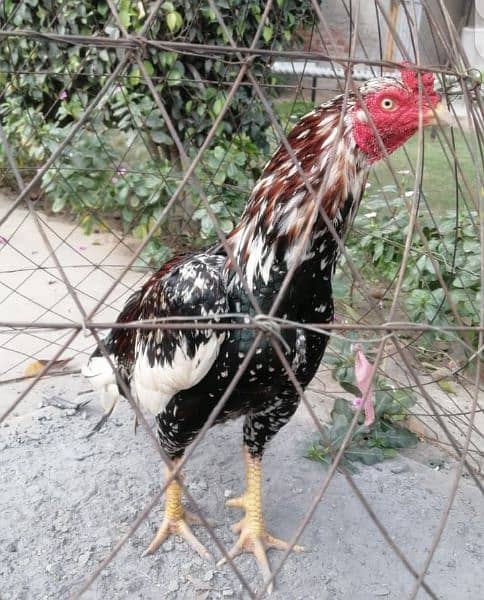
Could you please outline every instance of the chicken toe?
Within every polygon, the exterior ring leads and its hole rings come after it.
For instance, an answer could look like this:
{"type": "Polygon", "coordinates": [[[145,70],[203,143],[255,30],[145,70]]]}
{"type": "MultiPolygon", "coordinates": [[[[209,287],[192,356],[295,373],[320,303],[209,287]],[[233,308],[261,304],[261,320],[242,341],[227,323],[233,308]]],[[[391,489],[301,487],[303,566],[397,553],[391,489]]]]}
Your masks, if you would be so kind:
{"type": "MultiPolygon", "coordinates": [[[[191,529],[190,525],[195,524],[202,524],[200,518],[196,515],[185,510],[181,501],[182,489],[178,481],[174,480],[166,488],[165,512],[163,520],[155,536],[150,544],[143,554],[143,556],[153,554],[167,538],[174,534],[178,535],[182,538],[203,558],[212,560],[212,556],[202,543],[198,540],[191,529]]],[[[170,470],[166,469],[167,476],[170,476],[170,470]]]]}
{"type": "MultiPolygon", "coordinates": [[[[272,548],[280,550],[292,549],[297,552],[303,551],[304,547],[297,545],[291,546],[290,543],[274,537],[268,533],[265,527],[262,508],[261,471],[261,458],[251,456],[249,452],[245,451],[244,456],[246,465],[247,481],[247,490],[243,496],[227,500],[226,505],[230,507],[241,508],[245,510],[245,516],[232,527],[233,531],[240,534],[238,540],[228,553],[228,559],[232,559],[244,552],[248,552],[254,554],[265,582],[271,578],[272,574],[267,556],[267,549],[272,548]]],[[[224,557],[216,564],[219,566],[229,561],[224,557]]],[[[267,586],[270,594],[273,590],[273,581],[267,586]]]]}

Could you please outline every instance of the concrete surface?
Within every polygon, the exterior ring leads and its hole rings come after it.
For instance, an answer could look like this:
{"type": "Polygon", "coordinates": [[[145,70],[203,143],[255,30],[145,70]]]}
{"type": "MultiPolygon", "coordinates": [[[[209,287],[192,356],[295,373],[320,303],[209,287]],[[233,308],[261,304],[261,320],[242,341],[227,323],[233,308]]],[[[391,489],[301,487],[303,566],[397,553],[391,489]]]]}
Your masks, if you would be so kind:
{"type": "MultiPolygon", "coordinates": [[[[45,244],[32,217],[21,204],[1,227],[0,236],[0,293],[1,321],[24,321],[35,323],[78,323],[82,321],[82,314],[67,288],[48,248],[45,244]]],[[[84,235],[78,225],[60,216],[48,215],[38,211],[42,226],[68,279],[87,315],[121,273],[132,254],[134,240],[104,231],[88,236],[84,235]]],[[[50,358],[69,333],[65,330],[37,330],[3,331],[0,340],[0,381],[22,375],[31,358],[50,358]]],[[[96,313],[97,321],[112,321],[130,292],[145,276],[139,272],[128,271],[96,313]]],[[[93,343],[81,333],[72,343],[63,358],[79,357],[82,362],[93,343]]],[[[3,194],[0,189],[0,219],[6,211],[13,198],[13,194],[3,194]]]]}
{"type": "MultiPolygon", "coordinates": [[[[1,500],[0,523],[0,575],[2,600],[69,598],[117,542],[156,491],[160,478],[160,461],[145,432],[133,437],[131,412],[124,405],[101,433],[87,440],[85,436],[100,415],[96,406],[89,405],[77,412],[47,406],[15,419],[0,429],[0,478],[1,500]]],[[[409,597],[413,579],[386,544],[341,475],[336,475],[301,539],[309,551],[290,557],[278,578],[274,599],[334,600],[383,598],[397,600],[409,597]]],[[[158,505],[84,597],[96,599],[132,599],[227,598],[240,596],[240,585],[228,566],[219,568],[201,559],[179,539],[169,539],[153,557],[140,557],[159,523],[162,508],[158,505]]],[[[363,467],[354,479],[415,568],[421,566],[444,508],[456,465],[434,448],[426,448],[423,458],[402,457],[374,467],[363,467]],[[442,466],[435,471],[429,464],[442,466]]],[[[303,518],[326,473],[323,467],[303,457],[315,429],[302,409],[275,439],[266,455],[264,471],[266,520],[269,529],[279,537],[289,538],[303,518]]],[[[483,597],[482,567],[484,522],[482,498],[473,484],[462,478],[450,519],[426,579],[441,600],[476,600],[483,597]]],[[[206,515],[217,521],[216,533],[228,548],[235,539],[229,528],[238,515],[224,506],[225,497],[242,491],[241,421],[212,429],[185,469],[187,484],[206,515]]],[[[75,401],[76,389],[85,385],[78,378],[51,385],[44,393],[44,399],[54,396],[75,401]]],[[[253,558],[245,554],[236,563],[255,589],[261,584],[253,558]]],[[[219,554],[204,528],[197,528],[200,538],[217,558],[219,554]]],[[[270,551],[270,562],[277,565],[279,553],[270,551]]],[[[418,599],[429,597],[422,590],[418,599]]]]}

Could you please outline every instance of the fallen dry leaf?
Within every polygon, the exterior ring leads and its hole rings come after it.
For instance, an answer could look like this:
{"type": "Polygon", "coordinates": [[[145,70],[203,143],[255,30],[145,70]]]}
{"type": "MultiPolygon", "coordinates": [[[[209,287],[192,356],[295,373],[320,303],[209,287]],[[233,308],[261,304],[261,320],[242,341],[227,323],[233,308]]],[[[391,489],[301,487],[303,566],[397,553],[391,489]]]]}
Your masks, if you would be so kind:
{"type": "MultiPolygon", "coordinates": [[[[29,377],[33,377],[40,373],[49,362],[49,359],[36,359],[28,363],[24,371],[25,376],[29,377]]],[[[72,360],[72,357],[67,359],[62,359],[54,361],[50,368],[58,370],[64,368],[64,366],[72,360]]]]}

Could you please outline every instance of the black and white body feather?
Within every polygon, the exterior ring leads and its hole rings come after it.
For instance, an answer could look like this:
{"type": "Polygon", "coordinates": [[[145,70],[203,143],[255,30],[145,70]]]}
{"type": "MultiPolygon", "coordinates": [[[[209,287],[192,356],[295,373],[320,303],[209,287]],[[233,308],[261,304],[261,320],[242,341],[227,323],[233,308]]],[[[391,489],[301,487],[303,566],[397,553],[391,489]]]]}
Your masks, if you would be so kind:
{"type": "MultiPolygon", "coordinates": [[[[94,388],[101,390],[101,401],[105,412],[111,412],[120,395],[111,361],[139,404],[154,414],[160,413],[169,400],[180,391],[194,386],[207,374],[216,358],[225,335],[222,330],[200,329],[163,329],[154,327],[137,329],[127,328],[117,328],[112,330],[103,343],[110,360],[97,348],[82,372],[91,382],[94,388]]],[[[223,270],[224,257],[215,255],[199,254],[187,258],[177,257],[149,279],[142,289],[132,295],[118,318],[117,322],[151,321],[173,317],[213,317],[216,321],[227,311],[226,280],[223,270]]]]}

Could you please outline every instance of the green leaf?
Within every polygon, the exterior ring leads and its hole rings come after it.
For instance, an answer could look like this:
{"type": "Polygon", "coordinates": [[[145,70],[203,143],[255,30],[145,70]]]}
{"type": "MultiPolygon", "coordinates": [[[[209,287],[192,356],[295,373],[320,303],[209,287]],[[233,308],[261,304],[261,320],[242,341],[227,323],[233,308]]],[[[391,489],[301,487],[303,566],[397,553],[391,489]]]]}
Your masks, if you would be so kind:
{"type": "Polygon", "coordinates": [[[441,379],[437,381],[437,385],[446,393],[455,395],[456,394],[456,390],[455,390],[451,381],[443,379],[441,379]]]}
{"type": "Polygon", "coordinates": [[[413,447],[417,444],[418,440],[417,436],[414,433],[407,429],[393,425],[384,431],[378,431],[378,437],[384,444],[387,448],[404,448],[413,447]]]}
{"type": "Polygon", "coordinates": [[[176,26],[177,24],[177,20],[176,16],[175,11],[173,11],[168,13],[166,17],[166,21],[168,28],[171,32],[175,31],[176,26]]]}
{"type": "Polygon", "coordinates": [[[80,221],[80,225],[84,232],[84,233],[89,234],[92,232],[93,227],[94,223],[93,218],[89,215],[84,215],[80,221]]]}
{"type": "Polygon", "coordinates": [[[273,35],[273,30],[272,26],[264,26],[262,34],[263,39],[267,42],[268,42],[272,39],[273,35]]]}
{"type": "Polygon", "coordinates": [[[132,222],[134,215],[133,211],[131,211],[128,207],[124,207],[122,210],[122,218],[124,223],[128,225],[132,222]]]}
{"type": "Polygon", "coordinates": [[[153,130],[149,133],[153,141],[158,144],[163,145],[173,145],[173,141],[171,137],[163,131],[161,130],[153,130]]]}
{"type": "Polygon", "coordinates": [[[181,80],[183,76],[182,72],[178,70],[173,69],[169,72],[168,76],[168,80],[167,81],[168,85],[172,87],[180,85],[181,80]]]}
{"type": "Polygon", "coordinates": [[[142,239],[147,236],[148,231],[146,225],[139,225],[133,229],[132,233],[135,238],[142,239]]]}
{"type": "Polygon", "coordinates": [[[124,206],[125,205],[128,198],[129,192],[130,191],[127,185],[121,187],[118,191],[117,196],[117,201],[120,206],[124,206]]]}
{"type": "Polygon", "coordinates": [[[247,158],[245,153],[243,152],[238,152],[234,154],[233,159],[234,163],[238,165],[239,166],[244,166],[246,162],[247,158]]]}
{"type": "Polygon", "coordinates": [[[328,449],[324,447],[319,441],[312,443],[309,448],[306,457],[312,460],[319,461],[329,467],[329,454],[328,449]]]}
{"type": "Polygon", "coordinates": [[[224,101],[222,98],[218,97],[214,102],[212,105],[212,110],[215,116],[219,115],[224,105],[224,101]]]}
{"type": "Polygon", "coordinates": [[[143,64],[149,77],[151,77],[153,76],[155,71],[154,68],[153,64],[149,61],[145,60],[144,59],[143,64]]]}
{"type": "Polygon", "coordinates": [[[239,171],[236,165],[232,162],[230,162],[227,166],[227,176],[233,179],[235,179],[237,176],[239,172],[239,171]]]}
{"type": "Polygon", "coordinates": [[[374,247],[373,258],[373,262],[375,262],[376,263],[383,253],[384,247],[383,241],[381,239],[377,240],[374,247]]]}
{"type": "Polygon", "coordinates": [[[213,179],[213,183],[218,186],[220,186],[224,184],[226,179],[226,174],[223,170],[219,170],[216,174],[213,179]]]}
{"type": "Polygon", "coordinates": [[[348,428],[349,423],[349,419],[343,414],[339,413],[334,416],[332,425],[328,432],[330,440],[336,449],[339,447],[345,435],[348,428]]]}
{"type": "Polygon", "coordinates": [[[346,450],[345,455],[346,458],[351,461],[357,461],[361,462],[366,465],[372,465],[383,461],[385,457],[384,453],[382,449],[378,447],[360,447],[356,446],[350,448],[346,450]]]}
{"type": "Polygon", "coordinates": [[[360,397],[361,396],[361,392],[358,387],[351,382],[342,380],[337,381],[341,387],[346,391],[352,394],[352,395],[360,397]]]}
{"type": "Polygon", "coordinates": [[[232,221],[231,221],[227,219],[222,219],[219,224],[224,233],[228,234],[233,229],[234,225],[233,225],[232,221]]]}
{"type": "Polygon", "coordinates": [[[213,150],[213,154],[218,161],[222,161],[225,157],[226,153],[225,147],[224,149],[222,146],[216,146],[213,150]]]}
{"type": "Polygon", "coordinates": [[[330,413],[333,419],[333,415],[340,414],[344,415],[349,422],[353,417],[353,410],[350,403],[346,399],[338,397],[335,400],[332,412],[330,413]]]}
{"type": "Polygon", "coordinates": [[[398,452],[393,448],[382,448],[385,459],[394,458],[398,456],[398,452]]]}
{"type": "Polygon", "coordinates": [[[164,121],[160,114],[157,112],[152,112],[148,117],[146,120],[146,125],[152,129],[159,128],[164,126],[164,121]]]}
{"type": "Polygon", "coordinates": [[[128,80],[131,85],[136,86],[138,85],[141,79],[141,75],[140,70],[138,66],[133,66],[130,72],[130,74],[128,80]]]}
{"type": "Polygon", "coordinates": [[[59,212],[63,210],[66,204],[66,202],[67,198],[64,196],[58,195],[52,204],[52,208],[53,212],[59,212]]]}
{"type": "Polygon", "coordinates": [[[127,29],[129,28],[131,22],[130,9],[130,0],[121,0],[118,6],[118,12],[120,20],[124,27],[127,29]]]}
{"type": "Polygon", "coordinates": [[[166,17],[166,21],[168,28],[172,33],[178,30],[182,27],[183,23],[183,19],[181,15],[178,11],[173,11],[168,13],[166,17]]]}

